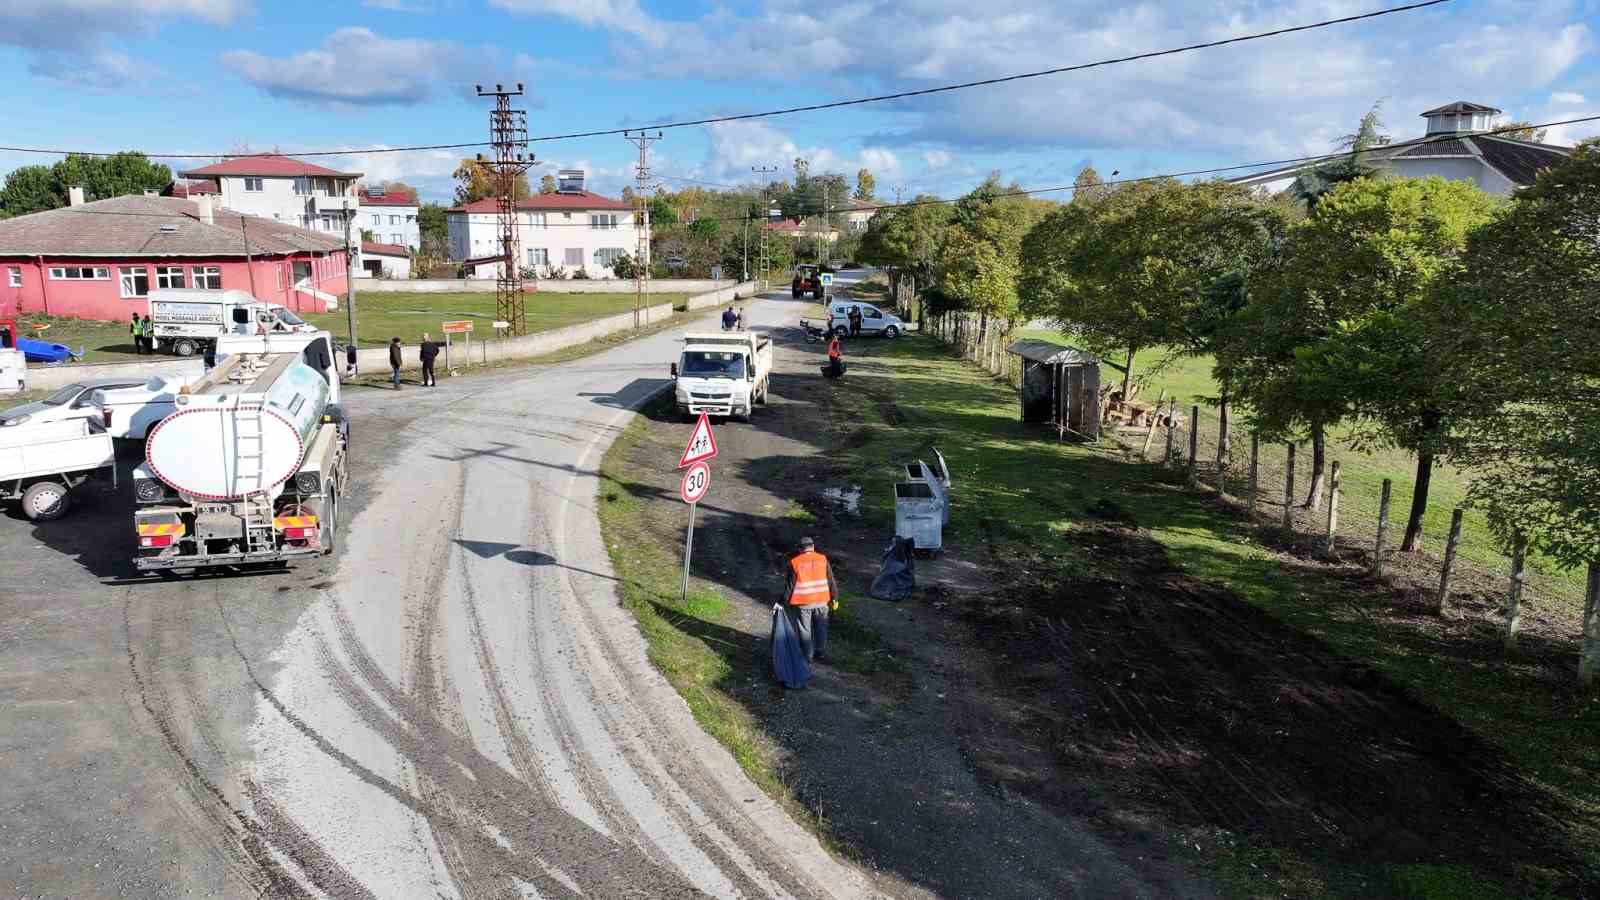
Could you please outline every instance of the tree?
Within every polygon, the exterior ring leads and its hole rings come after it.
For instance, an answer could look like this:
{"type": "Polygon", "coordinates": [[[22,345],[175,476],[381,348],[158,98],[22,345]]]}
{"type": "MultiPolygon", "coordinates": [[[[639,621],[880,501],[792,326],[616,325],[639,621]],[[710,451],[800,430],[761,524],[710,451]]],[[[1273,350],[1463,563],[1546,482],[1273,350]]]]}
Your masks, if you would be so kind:
{"type": "MultiPolygon", "coordinates": [[[[932,283],[940,250],[940,243],[950,218],[950,208],[933,195],[920,195],[908,204],[881,211],[870,219],[858,253],[859,261],[886,267],[890,280],[892,293],[899,301],[909,279],[911,296],[915,298],[917,290],[932,283]]],[[[923,311],[922,305],[918,304],[919,322],[923,311]]]]}
{"type": "Polygon", "coordinates": [[[1020,272],[1020,252],[1023,239],[1041,216],[1024,196],[1018,196],[1019,187],[1002,188],[998,171],[956,202],[953,216],[943,235],[937,268],[940,291],[953,307],[978,313],[980,342],[987,336],[992,322],[1002,322],[1004,331],[1018,318],[1020,309],[1018,287],[1020,272]]]}
{"type": "Polygon", "coordinates": [[[0,191],[0,216],[11,217],[65,206],[67,202],[65,194],[59,191],[50,167],[39,165],[29,165],[17,168],[8,174],[0,191]]]}
{"type": "Polygon", "coordinates": [[[448,216],[446,208],[442,204],[428,202],[419,205],[418,223],[422,249],[437,248],[444,250],[448,242],[448,216]]]}
{"type": "Polygon", "coordinates": [[[1288,190],[1290,194],[1303,202],[1309,213],[1321,199],[1340,185],[1372,176],[1377,171],[1364,163],[1364,152],[1387,143],[1388,137],[1380,133],[1383,126],[1380,116],[1382,101],[1379,100],[1364,114],[1355,131],[1338,139],[1336,147],[1350,151],[1349,156],[1321,164],[1302,171],[1288,190]]]}
{"type": "Polygon", "coordinates": [[[122,152],[104,157],[87,157],[91,162],[85,167],[87,177],[83,182],[87,196],[93,199],[142,194],[146,190],[163,190],[173,182],[172,172],[168,166],[152,162],[141,152],[122,152]]]}
{"type": "Polygon", "coordinates": [[[1535,143],[1544,143],[1548,133],[1548,128],[1535,128],[1531,121],[1521,120],[1509,122],[1496,126],[1495,130],[1500,136],[1535,143]]]}
{"type": "Polygon", "coordinates": [[[553,194],[558,192],[558,185],[554,175],[547,173],[541,177],[539,192],[541,195],[548,194],[553,194]]]}
{"type": "Polygon", "coordinates": [[[648,203],[649,217],[652,228],[676,225],[679,221],[679,215],[676,207],[666,197],[655,197],[650,199],[648,203]]]}
{"type": "MultiPolygon", "coordinates": [[[[630,206],[634,205],[636,196],[631,186],[626,186],[622,189],[621,196],[621,200],[630,206]]],[[[541,191],[543,194],[542,186],[541,191]]]]}
{"type": "Polygon", "coordinates": [[[856,200],[869,201],[875,199],[876,180],[868,168],[859,168],[856,178],[856,187],[853,195],[856,200]]]}
{"type": "Polygon", "coordinates": [[[1093,167],[1085,166],[1074,180],[1074,189],[1071,202],[1078,203],[1092,203],[1104,198],[1109,189],[1093,167]]]}
{"type": "Polygon", "coordinates": [[[641,267],[633,254],[627,252],[613,261],[611,266],[614,277],[625,280],[637,277],[638,271],[641,267]]]}
{"type": "MultiPolygon", "coordinates": [[[[457,184],[455,194],[457,204],[465,205],[481,199],[499,196],[499,179],[491,163],[481,163],[475,159],[464,159],[453,174],[457,184]]],[[[524,198],[532,196],[525,172],[515,175],[514,191],[516,198],[524,198]]]]}

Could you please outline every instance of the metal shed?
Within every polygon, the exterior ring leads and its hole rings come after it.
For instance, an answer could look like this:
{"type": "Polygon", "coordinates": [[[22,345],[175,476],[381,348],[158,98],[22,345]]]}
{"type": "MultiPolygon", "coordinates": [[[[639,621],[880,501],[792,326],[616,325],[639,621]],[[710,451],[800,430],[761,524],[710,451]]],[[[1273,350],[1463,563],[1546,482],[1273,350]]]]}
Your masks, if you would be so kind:
{"type": "Polygon", "coordinates": [[[1046,423],[1057,427],[1059,436],[1071,435],[1082,440],[1097,440],[1100,433],[1101,415],[1099,393],[1101,360],[1079,349],[1040,340],[1021,340],[1010,345],[1007,351],[1022,358],[1021,399],[1021,415],[1023,423],[1046,423]]]}

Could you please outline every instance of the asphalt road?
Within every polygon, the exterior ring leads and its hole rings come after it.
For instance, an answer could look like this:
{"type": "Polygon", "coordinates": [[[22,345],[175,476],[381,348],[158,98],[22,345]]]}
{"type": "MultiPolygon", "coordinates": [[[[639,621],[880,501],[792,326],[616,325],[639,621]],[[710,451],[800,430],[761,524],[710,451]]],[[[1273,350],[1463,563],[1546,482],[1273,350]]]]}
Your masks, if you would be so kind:
{"type": "MultiPolygon", "coordinates": [[[[337,557],[290,571],[160,583],[131,577],[128,492],[89,499],[62,521],[35,526],[10,508],[0,520],[0,773],[0,893],[23,897],[677,897],[814,897],[867,895],[865,878],[839,863],[744,778],[729,755],[698,729],[681,699],[651,667],[632,620],[618,605],[594,510],[598,459],[638,404],[664,384],[678,335],[671,331],[568,364],[449,379],[439,387],[351,393],[355,485],[337,557]]],[[[753,323],[793,319],[793,305],[759,300],[746,308],[753,323]]]]}

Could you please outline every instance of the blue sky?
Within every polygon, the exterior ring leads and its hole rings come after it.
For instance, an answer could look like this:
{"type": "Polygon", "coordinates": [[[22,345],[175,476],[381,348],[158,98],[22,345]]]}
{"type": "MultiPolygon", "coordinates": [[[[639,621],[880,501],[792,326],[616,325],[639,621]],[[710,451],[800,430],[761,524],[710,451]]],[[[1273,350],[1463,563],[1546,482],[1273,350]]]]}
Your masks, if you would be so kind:
{"type": "MultiPolygon", "coordinates": [[[[0,10],[0,85],[9,124],[1,144],[74,149],[221,153],[243,145],[255,150],[370,149],[479,140],[487,133],[486,102],[472,96],[473,82],[525,82],[531,134],[539,135],[744,112],[1054,67],[1367,11],[1394,4],[1367,0],[1196,0],[1118,4],[1101,0],[897,0],[743,0],[717,5],[641,0],[55,0],[6,0],[0,10]]],[[[1395,138],[1421,134],[1421,110],[1459,99],[1491,104],[1515,118],[1546,121],[1600,113],[1600,0],[1455,0],[1442,6],[1318,32],[903,102],[670,131],[653,151],[664,184],[746,182],[751,165],[789,166],[798,154],[812,159],[813,170],[874,170],[881,192],[959,194],[994,168],[1029,187],[1066,184],[1084,163],[1129,176],[1325,152],[1376,99],[1395,138]]],[[[457,152],[361,153],[320,162],[418,185],[430,199],[448,199],[457,152]]],[[[597,189],[615,194],[630,177],[634,149],[619,136],[534,145],[549,167],[585,167],[597,189]]],[[[0,171],[52,158],[0,151],[0,171]]],[[[1561,143],[1600,132],[1593,123],[1552,134],[1561,143]]]]}

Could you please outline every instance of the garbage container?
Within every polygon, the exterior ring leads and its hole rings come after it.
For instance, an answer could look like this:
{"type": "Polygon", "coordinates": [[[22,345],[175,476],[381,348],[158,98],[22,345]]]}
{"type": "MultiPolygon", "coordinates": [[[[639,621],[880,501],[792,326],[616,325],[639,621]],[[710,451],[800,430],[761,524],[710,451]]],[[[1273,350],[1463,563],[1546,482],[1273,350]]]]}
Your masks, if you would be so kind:
{"type": "Polygon", "coordinates": [[[917,550],[937,551],[942,549],[942,530],[944,518],[944,505],[928,481],[909,481],[895,484],[896,504],[895,514],[896,524],[896,536],[912,539],[917,550]]]}
{"type": "Polygon", "coordinates": [[[941,503],[941,521],[948,526],[950,519],[950,481],[944,457],[935,447],[933,453],[937,461],[935,465],[931,466],[921,460],[904,465],[908,481],[918,481],[927,483],[941,503]]]}

